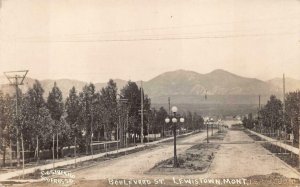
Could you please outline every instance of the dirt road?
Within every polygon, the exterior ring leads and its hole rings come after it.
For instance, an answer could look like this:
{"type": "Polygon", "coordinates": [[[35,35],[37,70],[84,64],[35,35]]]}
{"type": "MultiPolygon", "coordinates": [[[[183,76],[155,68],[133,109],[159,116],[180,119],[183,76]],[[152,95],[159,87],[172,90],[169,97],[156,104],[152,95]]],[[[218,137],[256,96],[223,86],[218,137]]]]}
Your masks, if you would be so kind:
{"type": "MultiPolygon", "coordinates": [[[[75,178],[82,179],[94,180],[96,179],[119,178],[134,178],[149,177],[145,172],[152,168],[155,164],[161,161],[169,158],[173,156],[173,142],[168,143],[163,143],[158,147],[151,149],[139,152],[122,157],[116,159],[101,163],[99,165],[78,171],[74,173],[77,177],[75,178]]],[[[206,138],[206,133],[202,131],[202,133],[189,136],[178,140],[177,151],[178,155],[183,152],[190,147],[202,141],[206,138]]]]}
{"type": "Polygon", "coordinates": [[[256,175],[263,175],[270,174],[274,172],[279,173],[289,178],[299,178],[298,174],[296,173],[278,158],[274,156],[268,151],[261,146],[260,144],[256,143],[247,143],[253,141],[249,136],[242,131],[238,131],[230,130],[227,134],[224,140],[224,144],[221,145],[220,149],[217,153],[215,158],[207,174],[204,174],[208,177],[220,178],[224,177],[231,178],[235,178],[246,177],[256,175]],[[242,141],[246,143],[240,143],[234,144],[239,141],[242,141]]]}
{"type": "MultiPolygon", "coordinates": [[[[207,173],[188,176],[191,178],[239,178],[262,174],[263,175],[269,174],[276,172],[290,178],[299,178],[298,174],[292,171],[290,168],[277,158],[272,155],[259,144],[247,144],[243,143],[235,144],[235,142],[242,141],[254,141],[242,131],[237,131],[229,130],[224,140],[224,144],[222,144],[210,168],[207,173]]],[[[108,161],[100,164],[96,166],[80,170],[74,173],[76,175],[76,179],[95,180],[111,178],[118,179],[147,178],[154,178],[159,176],[149,175],[145,173],[157,163],[173,156],[173,143],[162,144],[158,147],[108,161]]],[[[177,148],[178,154],[183,152],[194,144],[196,144],[205,139],[207,133],[202,133],[187,137],[179,141],[177,148]]],[[[175,175],[166,175],[165,178],[180,177],[175,175]]]]}

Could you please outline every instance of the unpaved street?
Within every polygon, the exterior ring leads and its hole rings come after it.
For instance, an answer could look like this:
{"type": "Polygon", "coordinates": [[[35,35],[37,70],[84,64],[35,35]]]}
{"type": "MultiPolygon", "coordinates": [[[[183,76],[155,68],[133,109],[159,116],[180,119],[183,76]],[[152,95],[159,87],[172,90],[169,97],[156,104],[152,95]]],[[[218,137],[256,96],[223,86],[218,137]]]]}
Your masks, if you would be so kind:
{"type": "MultiPolygon", "coordinates": [[[[254,141],[242,131],[233,130],[229,130],[210,168],[207,173],[188,176],[191,178],[207,177],[212,178],[236,178],[247,177],[260,174],[264,175],[276,172],[290,178],[298,178],[298,175],[277,158],[273,156],[258,143],[238,143],[238,141],[250,142],[254,141]]],[[[167,144],[162,144],[158,147],[132,154],[105,162],[104,162],[92,167],[80,170],[74,173],[77,179],[94,180],[112,178],[116,179],[149,178],[154,178],[158,176],[145,173],[157,163],[173,156],[173,146],[172,142],[167,144]]],[[[181,139],[178,143],[177,150],[179,154],[183,152],[194,144],[196,144],[204,140],[206,136],[205,132],[194,135],[181,139]]],[[[175,175],[167,175],[163,178],[170,178],[175,175]]]]}
{"type": "Polygon", "coordinates": [[[261,146],[260,144],[256,143],[247,143],[253,141],[249,136],[242,131],[229,130],[224,140],[224,144],[221,145],[220,149],[217,153],[215,158],[208,172],[205,176],[209,177],[218,178],[235,178],[246,177],[256,175],[263,175],[270,174],[276,172],[290,178],[299,178],[299,176],[294,172],[278,158],[274,156],[268,151],[261,146]],[[242,141],[246,143],[237,143],[238,141],[242,141]]]}
{"type": "MultiPolygon", "coordinates": [[[[97,179],[118,178],[134,178],[149,177],[145,172],[152,168],[155,164],[161,161],[169,158],[173,156],[173,142],[168,143],[162,143],[159,147],[139,152],[122,157],[102,163],[96,166],[81,170],[74,173],[78,179],[84,179],[93,180],[97,179]]],[[[202,141],[206,138],[206,133],[202,131],[202,133],[189,136],[178,140],[177,151],[178,154],[183,152],[190,147],[202,141]]]]}

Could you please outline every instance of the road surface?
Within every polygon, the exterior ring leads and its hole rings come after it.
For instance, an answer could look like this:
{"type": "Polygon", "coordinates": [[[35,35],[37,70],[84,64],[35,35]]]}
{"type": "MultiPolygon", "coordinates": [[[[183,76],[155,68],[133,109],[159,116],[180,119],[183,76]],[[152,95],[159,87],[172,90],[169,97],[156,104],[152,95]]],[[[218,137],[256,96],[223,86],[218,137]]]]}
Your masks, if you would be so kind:
{"type": "MultiPolygon", "coordinates": [[[[80,170],[74,173],[76,175],[76,179],[81,179],[94,180],[112,178],[125,179],[130,178],[134,178],[149,177],[144,173],[151,169],[157,163],[161,161],[169,158],[173,156],[173,152],[174,148],[173,146],[173,142],[168,143],[161,143],[158,147],[151,149],[146,150],[132,154],[102,163],[96,166],[85,169],[80,170]]],[[[196,134],[178,140],[177,151],[178,154],[183,153],[187,149],[194,145],[199,143],[206,138],[206,132],[196,134]]],[[[154,175],[151,176],[155,177],[154,175]]]]}
{"type": "Polygon", "coordinates": [[[265,149],[258,143],[240,143],[236,144],[234,143],[240,141],[249,142],[254,141],[249,136],[242,131],[228,131],[228,132],[223,142],[226,144],[221,144],[220,150],[218,151],[214,160],[206,176],[206,177],[221,178],[227,177],[232,178],[238,178],[247,177],[255,175],[265,175],[273,173],[279,173],[289,178],[299,178],[298,174],[296,173],[282,161],[278,158],[265,149]]]}
{"type": "MultiPolygon", "coordinates": [[[[298,174],[290,168],[279,159],[273,155],[259,144],[237,144],[234,142],[243,141],[253,141],[249,136],[242,131],[229,130],[222,144],[213,161],[207,173],[193,175],[189,175],[189,178],[243,178],[255,175],[263,175],[270,174],[274,172],[278,173],[290,178],[299,178],[298,174]]],[[[75,172],[76,179],[90,180],[111,179],[154,178],[159,177],[154,175],[148,175],[146,172],[159,162],[173,156],[173,146],[172,142],[167,144],[162,144],[158,147],[132,154],[102,163],[98,165],[75,172]]],[[[206,136],[206,132],[194,135],[184,138],[178,142],[177,150],[180,154],[190,147],[204,140],[206,136]]],[[[175,175],[167,175],[163,177],[167,179],[175,175]]],[[[179,175],[174,177],[183,177],[179,175]]]]}

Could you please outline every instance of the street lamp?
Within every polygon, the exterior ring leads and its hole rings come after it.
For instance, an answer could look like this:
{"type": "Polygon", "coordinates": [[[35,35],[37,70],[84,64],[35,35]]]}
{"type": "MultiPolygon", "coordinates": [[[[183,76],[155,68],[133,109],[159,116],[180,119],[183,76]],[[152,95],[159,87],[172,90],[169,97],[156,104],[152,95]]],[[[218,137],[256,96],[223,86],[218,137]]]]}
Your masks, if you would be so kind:
{"type": "Polygon", "coordinates": [[[213,132],[214,124],[214,119],[212,118],[210,118],[211,126],[212,131],[211,136],[213,136],[213,132]]]}
{"type": "Polygon", "coordinates": [[[209,143],[209,136],[208,132],[209,130],[209,119],[206,120],[207,132],[207,143],[209,143]]]}
{"type": "MultiPolygon", "coordinates": [[[[177,157],[176,148],[176,124],[178,121],[177,117],[176,119],[176,114],[178,110],[179,109],[175,106],[173,106],[171,110],[173,114],[172,119],[172,120],[169,119],[171,118],[167,117],[165,120],[165,121],[167,124],[171,121],[172,121],[173,125],[174,142],[174,167],[178,167],[177,157]]],[[[182,118],[179,118],[179,120],[182,124],[184,122],[184,118],[180,117],[182,118]]]]}
{"type": "Polygon", "coordinates": [[[184,123],[184,118],[182,116],[180,119],[181,124],[182,123],[184,123]]]}

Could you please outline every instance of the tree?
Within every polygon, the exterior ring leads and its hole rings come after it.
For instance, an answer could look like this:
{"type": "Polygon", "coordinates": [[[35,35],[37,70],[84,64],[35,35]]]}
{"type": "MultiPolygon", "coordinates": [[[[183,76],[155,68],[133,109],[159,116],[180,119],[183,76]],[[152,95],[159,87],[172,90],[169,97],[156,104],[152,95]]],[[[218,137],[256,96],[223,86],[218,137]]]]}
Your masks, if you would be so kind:
{"type": "MultiPolygon", "coordinates": [[[[104,109],[103,114],[103,122],[104,122],[102,127],[103,129],[103,135],[105,139],[110,138],[112,137],[106,137],[109,135],[110,136],[111,133],[114,129],[116,133],[117,132],[116,130],[118,121],[118,112],[117,93],[117,87],[115,82],[111,79],[110,79],[106,87],[102,88],[100,92],[100,99],[104,109]]],[[[116,134],[115,133],[115,138],[116,136],[116,134]]]]}
{"type": "Polygon", "coordinates": [[[193,130],[194,132],[195,128],[195,120],[193,114],[189,111],[188,111],[186,116],[185,123],[187,127],[187,129],[193,130]]]}
{"type": "Polygon", "coordinates": [[[77,140],[79,140],[79,144],[82,150],[83,148],[83,142],[82,129],[78,121],[79,119],[80,113],[82,109],[81,106],[80,99],[74,86],[73,86],[69,92],[69,95],[66,100],[65,106],[66,114],[67,114],[66,118],[66,122],[69,124],[70,128],[70,135],[74,140],[74,144],[76,147],[77,143],[77,140]]]}
{"type": "Polygon", "coordinates": [[[299,132],[298,117],[300,113],[299,102],[300,104],[300,92],[296,91],[298,92],[291,92],[286,95],[286,99],[285,103],[286,107],[286,120],[287,132],[289,133],[293,133],[296,140],[298,141],[299,137],[299,132]]]}
{"type": "MultiPolygon", "coordinates": [[[[79,118],[79,123],[83,125],[81,127],[85,141],[85,145],[86,153],[88,155],[89,147],[91,147],[93,131],[94,123],[94,116],[95,112],[94,107],[96,97],[97,97],[94,84],[90,83],[90,84],[84,86],[82,92],[79,93],[79,95],[81,106],[81,110],[79,118]]],[[[92,149],[90,149],[90,150],[92,154],[92,149]]]]}
{"type": "Polygon", "coordinates": [[[128,107],[129,125],[128,127],[129,133],[134,135],[134,141],[137,134],[140,134],[141,130],[140,125],[140,117],[138,111],[141,107],[141,93],[136,83],[134,82],[128,81],[127,85],[121,90],[121,97],[124,98],[128,99],[128,107]]]}
{"type": "Polygon", "coordinates": [[[51,132],[53,128],[53,121],[50,115],[50,113],[46,106],[43,96],[44,91],[39,81],[36,81],[32,88],[30,88],[24,96],[22,100],[20,100],[20,108],[21,112],[19,114],[19,120],[21,124],[20,128],[24,139],[25,145],[30,146],[28,147],[35,148],[35,157],[39,160],[39,147],[45,148],[49,146],[49,140],[51,136],[51,132]],[[36,136],[31,136],[34,134],[36,136]]]}
{"type": "Polygon", "coordinates": [[[273,95],[272,95],[265,106],[262,108],[261,112],[261,116],[263,124],[263,125],[269,129],[270,134],[275,132],[275,130],[281,130],[283,129],[282,110],[282,102],[273,95]]]}
{"type": "MultiPolygon", "coordinates": [[[[61,122],[61,118],[64,112],[64,105],[61,91],[57,86],[56,81],[47,99],[47,108],[49,109],[51,116],[55,123],[55,127],[56,131],[55,133],[53,130],[53,137],[56,132],[57,149],[57,159],[58,157],[59,138],[59,134],[63,137],[65,132],[62,130],[65,130],[61,127],[64,127],[61,122]]],[[[61,144],[61,151],[63,148],[63,144],[61,144]]],[[[62,139],[61,137],[60,139],[62,139]]],[[[62,142],[64,142],[63,140],[62,142]]]]}
{"type": "Polygon", "coordinates": [[[242,121],[243,123],[243,125],[245,128],[252,129],[254,128],[254,122],[255,124],[252,113],[250,113],[249,112],[248,117],[244,117],[242,121]]]}
{"type": "Polygon", "coordinates": [[[160,131],[163,138],[165,136],[165,134],[164,134],[167,129],[170,129],[170,123],[168,124],[165,123],[165,119],[168,117],[168,113],[167,112],[164,108],[165,107],[161,107],[157,113],[156,116],[156,120],[155,120],[157,124],[156,128],[160,130],[158,131],[160,131]]]}
{"type": "Polygon", "coordinates": [[[11,140],[10,132],[13,127],[12,125],[13,123],[12,117],[13,119],[13,113],[12,102],[13,102],[12,98],[8,95],[4,96],[3,92],[0,91],[0,138],[1,136],[0,143],[0,149],[2,156],[2,163],[1,167],[5,167],[6,157],[6,149],[9,144],[10,144],[11,140]]]}
{"type": "Polygon", "coordinates": [[[197,114],[195,111],[193,115],[194,123],[194,129],[199,129],[204,128],[204,120],[202,116],[197,114]]]}

